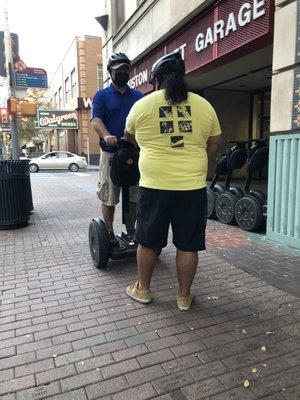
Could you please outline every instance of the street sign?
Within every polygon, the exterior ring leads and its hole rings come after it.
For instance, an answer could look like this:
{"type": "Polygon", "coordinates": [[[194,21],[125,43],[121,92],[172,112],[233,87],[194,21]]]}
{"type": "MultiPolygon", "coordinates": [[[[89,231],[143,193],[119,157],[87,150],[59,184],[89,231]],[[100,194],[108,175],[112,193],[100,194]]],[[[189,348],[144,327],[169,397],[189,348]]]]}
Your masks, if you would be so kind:
{"type": "Polygon", "coordinates": [[[36,68],[32,68],[28,67],[23,71],[15,71],[14,74],[14,79],[15,85],[16,87],[27,88],[44,88],[44,89],[48,88],[47,74],[45,70],[44,69],[36,68]]]}

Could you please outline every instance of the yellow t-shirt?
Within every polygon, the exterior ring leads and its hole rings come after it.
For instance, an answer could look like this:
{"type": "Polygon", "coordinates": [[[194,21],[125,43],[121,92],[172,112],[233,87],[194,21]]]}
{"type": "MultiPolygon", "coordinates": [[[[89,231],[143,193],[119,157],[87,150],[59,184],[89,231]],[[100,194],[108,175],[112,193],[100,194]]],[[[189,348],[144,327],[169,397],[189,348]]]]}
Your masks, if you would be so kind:
{"type": "Polygon", "coordinates": [[[193,93],[189,92],[187,100],[179,105],[169,105],[164,97],[165,91],[159,90],[143,98],[134,104],[127,118],[126,129],[130,134],[134,134],[140,149],[139,167],[141,176],[140,186],[148,188],[166,190],[193,190],[202,188],[206,186],[207,167],[208,163],[206,150],[209,137],[219,135],[221,131],[217,116],[212,106],[203,98],[193,93]]]}

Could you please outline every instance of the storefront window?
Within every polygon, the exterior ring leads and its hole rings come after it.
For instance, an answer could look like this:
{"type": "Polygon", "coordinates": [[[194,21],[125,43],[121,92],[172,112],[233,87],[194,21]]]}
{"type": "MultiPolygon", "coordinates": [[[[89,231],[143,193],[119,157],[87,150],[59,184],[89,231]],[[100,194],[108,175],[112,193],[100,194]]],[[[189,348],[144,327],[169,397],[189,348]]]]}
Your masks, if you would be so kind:
{"type": "Polygon", "coordinates": [[[60,87],[58,91],[58,108],[61,109],[62,107],[63,100],[62,95],[62,87],[60,87]]]}
{"type": "Polygon", "coordinates": [[[102,64],[98,64],[97,67],[97,75],[98,85],[98,89],[104,88],[103,87],[103,66],[102,64]]]}
{"type": "Polygon", "coordinates": [[[65,80],[65,89],[66,101],[67,103],[70,99],[70,80],[68,76],[65,80]]]}
{"type": "Polygon", "coordinates": [[[270,128],[270,107],[271,95],[270,91],[265,91],[267,92],[262,92],[257,95],[257,108],[258,112],[257,125],[258,137],[262,139],[267,137],[269,136],[270,128]]]}
{"type": "Polygon", "coordinates": [[[116,31],[121,26],[125,19],[125,15],[124,0],[118,0],[116,3],[115,9],[116,21],[116,31]]]}
{"type": "Polygon", "coordinates": [[[75,68],[74,68],[71,73],[71,98],[77,97],[76,96],[76,81],[75,68]]]}

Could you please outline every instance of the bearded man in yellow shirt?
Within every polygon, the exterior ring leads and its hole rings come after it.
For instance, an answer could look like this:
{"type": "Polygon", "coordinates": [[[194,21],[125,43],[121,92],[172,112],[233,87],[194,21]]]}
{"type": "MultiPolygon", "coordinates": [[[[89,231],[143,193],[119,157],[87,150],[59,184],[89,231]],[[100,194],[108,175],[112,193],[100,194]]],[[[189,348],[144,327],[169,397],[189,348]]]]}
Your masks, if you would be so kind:
{"type": "Polygon", "coordinates": [[[157,251],[167,245],[169,226],[171,225],[173,233],[173,243],[177,249],[176,262],[179,286],[177,296],[177,305],[180,310],[188,310],[192,304],[193,296],[190,290],[198,265],[198,251],[205,250],[205,236],[207,207],[206,180],[209,155],[214,153],[220,139],[221,129],[214,109],[205,99],[187,90],[187,85],[184,80],[185,66],[180,53],[171,53],[158,60],[153,66],[150,81],[157,90],[135,103],[127,117],[125,137],[132,141],[136,141],[140,149],[139,167],[141,176],[140,183],[140,199],[137,209],[137,223],[136,240],[139,245],[137,254],[138,274],[139,281],[127,287],[127,294],[132,298],[142,303],[149,303],[152,299],[150,289],[151,278],[157,259],[157,251]]]}

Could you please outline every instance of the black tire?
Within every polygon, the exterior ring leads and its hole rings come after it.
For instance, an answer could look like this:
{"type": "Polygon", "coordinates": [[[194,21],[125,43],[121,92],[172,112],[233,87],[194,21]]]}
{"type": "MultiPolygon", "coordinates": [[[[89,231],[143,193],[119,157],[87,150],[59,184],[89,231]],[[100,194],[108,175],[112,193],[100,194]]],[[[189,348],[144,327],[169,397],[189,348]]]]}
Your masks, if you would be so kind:
{"type": "Polygon", "coordinates": [[[215,205],[218,194],[214,191],[215,190],[207,189],[207,217],[208,219],[212,219],[215,218],[216,214],[215,213],[215,205]]]}
{"type": "Polygon", "coordinates": [[[33,163],[29,165],[29,171],[32,173],[37,173],[39,170],[39,168],[37,164],[33,163]]]}
{"type": "Polygon", "coordinates": [[[69,167],[69,170],[72,172],[76,172],[80,169],[79,168],[78,164],[75,163],[71,163],[69,167]]]}
{"type": "Polygon", "coordinates": [[[263,212],[262,207],[259,203],[258,200],[252,197],[246,197],[248,196],[242,198],[237,202],[235,210],[235,217],[238,224],[240,228],[246,231],[255,231],[261,226],[263,219],[263,212]]]}
{"type": "Polygon", "coordinates": [[[236,198],[238,200],[244,196],[244,194],[243,190],[239,187],[231,187],[229,190],[236,198]]]}
{"type": "Polygon", "coordinates": [[[219,221],[225,224],[234,224],[235,220],[235,208],[237,200],[233,194],[229,193],[224,193],[217,197],[215,209],[216,213],[216,215],[219,221]]]}
{"type": "Polygon", "coordinates": [[[107,264],[111,255],[111,247],[109,241],[108,233],[105,224],[102,220],[94,218],[90,224],[89,229],[89,243],[91,256],[94,266],[99,269],[105,268],[107,264]]]}
{"type": "Polygon", "coordinates": [[[220,195],[225,192],[225,185],[223,184],[215,184],[213,188],[213,191],[217,193],[219,195],[220,195]]]}
{"type": "Polygon", "coordinates": [[[262,207],[265,204],[266,200],[266,196],[262,191],[254,189],[256,190],[250,190],[250,195],[257,199],[261,205],[262,207]]]}

